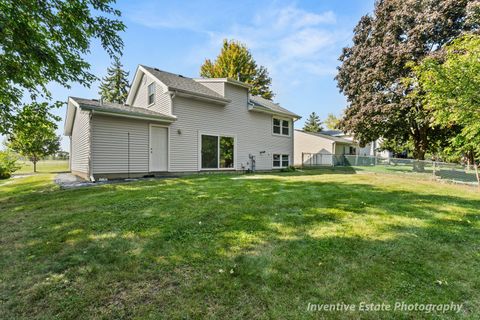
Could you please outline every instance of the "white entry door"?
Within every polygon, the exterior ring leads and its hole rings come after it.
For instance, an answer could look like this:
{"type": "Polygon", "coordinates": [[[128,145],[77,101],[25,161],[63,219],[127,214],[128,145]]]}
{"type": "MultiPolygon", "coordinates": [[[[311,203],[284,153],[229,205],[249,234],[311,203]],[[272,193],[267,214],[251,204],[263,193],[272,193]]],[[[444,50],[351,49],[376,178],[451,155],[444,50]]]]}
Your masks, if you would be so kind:
{"type": "Polygon", "coordinates": [[[150,126],[150,172],[164,171],[168,171],[168,129],[165,127],[154,126],[150,126]]]}

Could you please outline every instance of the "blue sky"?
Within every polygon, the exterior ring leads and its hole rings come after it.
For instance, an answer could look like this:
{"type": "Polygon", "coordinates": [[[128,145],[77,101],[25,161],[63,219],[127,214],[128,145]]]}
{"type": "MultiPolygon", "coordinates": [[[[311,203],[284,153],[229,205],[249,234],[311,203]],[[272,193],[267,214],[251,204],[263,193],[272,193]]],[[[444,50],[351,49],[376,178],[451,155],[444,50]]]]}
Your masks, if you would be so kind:
{"type": "MultiPolygon", "coordinates": [[[[191,77],[198,77],[200,66],[206,58],[215,58],[219,51],[223,38],[234,39],[244,42],[250,49],[258,64],[265,66],[270,74],[276,102],[304,117],[295,124],[297,128],[302,127],[304,119],[314,110],[323,120],[328,113],[340,114],[345,105],[345,99],[338,91],[334,78],[342,48],[350,44],[354,27],[361,16],[373,10],[373,0],[363,0],[271,1],[165,1],[143,0],[130,1],[119,0],[116,7],[122,11],[122,19],[128,28],[122,35],[125,45],[122,61],[126,69],[130,71],[130,81],[138,63],[191,77]]],[[[89,88],[75,85],[69,90],[56,85],[50,86],[54,99],[65,101],[69,95],[87,98],[98,98],[98,81],[89,88]]],[[[101,78],[110,64],[109,58],[96,41],[92,46],[91,54],[85,58],[92,64],[92,72],[101,78]]],[[[62,148],[68,150],[68,139],[63,137],[62,148]]],[[[65,107],[55,112],[64,117],[65,107]]],[[[63,121],[59,126],[59,134],[63,133],[63,121]]]]}

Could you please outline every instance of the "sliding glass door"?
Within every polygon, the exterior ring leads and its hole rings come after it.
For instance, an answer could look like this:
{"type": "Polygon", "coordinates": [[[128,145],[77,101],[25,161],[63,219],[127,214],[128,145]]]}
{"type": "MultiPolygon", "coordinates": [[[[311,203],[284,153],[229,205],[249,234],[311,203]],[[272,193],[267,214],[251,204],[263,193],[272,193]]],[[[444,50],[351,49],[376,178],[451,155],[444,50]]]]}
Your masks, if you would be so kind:
{"type": "Polygon", "coordinates": [[[234,168],[234,156],[235,152],[234,147],[234,138],[229,136],[201,135],[201,169],[223,169],[234,168]]]}

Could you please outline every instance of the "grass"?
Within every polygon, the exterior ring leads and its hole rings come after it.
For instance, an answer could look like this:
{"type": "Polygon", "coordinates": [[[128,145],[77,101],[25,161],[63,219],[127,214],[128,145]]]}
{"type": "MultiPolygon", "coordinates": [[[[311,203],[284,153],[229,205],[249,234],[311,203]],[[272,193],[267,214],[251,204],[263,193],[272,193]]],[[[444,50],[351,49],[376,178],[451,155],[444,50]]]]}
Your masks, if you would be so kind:
{"type": "MultiPolygon", "coordinates": [[[[64,172],[68,171],[68,160],[42,160],[37,163],[37,173],[47,173],[64,172]]],[[[26,161],[18,161],[21,168],[13,174],[24,174],[33,173],[33,166],[32,162],[26,161]]]]}
{"type": "Polygon", "coordinates": [[[434,314],[439,318],[480,318],[480,194],[472,188],[416,180],[412,177],[368,173],[354,174],[348,170],[325,169],[298,173],[251,175],[208,175],[97,186],[72,190],[61,190],[51,183],[52,175],[37,175],[0,182],[0,300],[0,312],[3,318],[71,318],[260,319],[362,318],[366,319],[399,318],[430,318],[434,315],[420,312],[368,312],[307,312],[307,303],[396,303],[463,303],[460,313],[434,314]]]}

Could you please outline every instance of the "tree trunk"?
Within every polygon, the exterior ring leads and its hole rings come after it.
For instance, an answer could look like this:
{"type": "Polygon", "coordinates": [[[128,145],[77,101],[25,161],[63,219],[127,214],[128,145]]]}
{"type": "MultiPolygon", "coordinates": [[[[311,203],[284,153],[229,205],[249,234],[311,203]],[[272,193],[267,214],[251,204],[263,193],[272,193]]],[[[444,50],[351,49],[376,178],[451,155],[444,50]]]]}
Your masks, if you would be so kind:
{"type": "Polygon", "coordinates": [[[478,186],[480,189],[480,175],[478,170],[478,166],[475,160],[475,158],[473,158],[473,164],[475,168],[475,170],[478,186]]]}
{"type": "Polygon", "coordinates": [[[428,127],[424,127],[417,128],[413,137],[414,143],[414,155],[415,161],[413,165],[413,171],[420,172],[425,172],[424,165],[425,155],[427,150],[428,144],[428,140],[427,135],[428,127]]]}
{"type": "Polygon", "coordinates": [[[415,147],[414,156],[415,160],[413,166],[413,170],[417,172],[424,172],[424,163],[426,151],[423,145],[417,145],[416,143],[415,147]]]}
{"type": "Polygon", "coordinates": [[[34,173],[38,172],[36,171],[36,167],[37,161],[33,161],[33,163],[34,173]]]}
{"type": "Polygon", "coordinates": [[[475,165],[475,163],[474,152],[472,151],[468,151],[467,154],[467,170],[471,170],[471,167],[475,165]]]}

